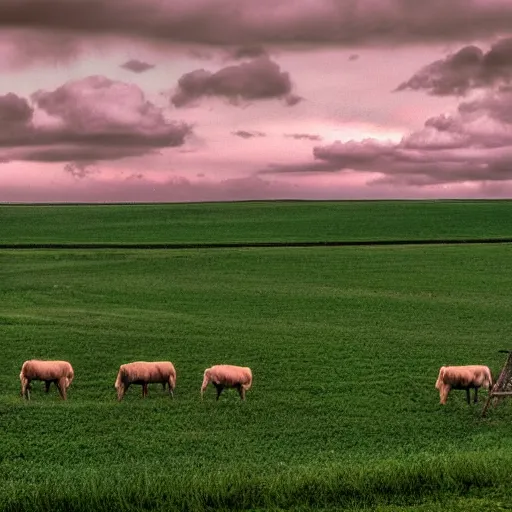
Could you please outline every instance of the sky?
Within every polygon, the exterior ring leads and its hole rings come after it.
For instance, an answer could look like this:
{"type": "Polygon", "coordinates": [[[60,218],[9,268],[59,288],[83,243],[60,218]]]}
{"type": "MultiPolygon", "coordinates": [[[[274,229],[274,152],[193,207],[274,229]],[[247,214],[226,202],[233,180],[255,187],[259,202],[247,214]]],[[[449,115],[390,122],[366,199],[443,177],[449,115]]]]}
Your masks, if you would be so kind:
{"type": "Polygon", "coordinates": [[[0,0],[0,202],[181,202],[292,199],[383,199],[512,198],[512,4],[511,0],[158,0],[0,0]]]}

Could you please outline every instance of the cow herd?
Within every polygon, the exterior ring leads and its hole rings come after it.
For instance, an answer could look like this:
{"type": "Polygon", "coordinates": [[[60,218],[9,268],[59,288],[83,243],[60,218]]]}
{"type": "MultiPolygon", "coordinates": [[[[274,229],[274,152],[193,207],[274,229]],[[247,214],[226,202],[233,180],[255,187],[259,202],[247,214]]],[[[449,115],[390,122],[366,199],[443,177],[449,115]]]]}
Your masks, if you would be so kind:
{"type": "MultiPolygon", "coordinates": [[[[171,397],[176,386],[176,371],[174,365],[169,361],[153,362],[139,361],[121,365],[114,385],[116,389],[118,401],[121,401],[128,388],[133,384],[142,385],[142,397],[148,396],[148,383],[161,383],[165,391],[166,384],[171,397]]],[[[44,381],[47,394],[52,383],[55,384],[62,399],[67,400],[67,391],[74,378],[74,370],[69,362],[63,361],[28,360],[23,363],[20,374],[21,390],[21,396],[30,400],[31,381],[44,381]]],[[[245,401],[245,392],[251,388],[252,382],[252,372],[250,368],[231,365],[216,365],[205,369],[201,389],[201,399],[205,390],[210,382],[217,390],[217,401],[224,388],[232,388],[237,389],[241,399],[245,401]]]]}
{"type": "MultiPolygon", "coordinates": [[[[176,371],[174,366],[170,361],[150,362],[139,361],[121,365],[114,385],[116,389],[118,401],[122,400],[130,385],[135,384],[142,386],[142,397],[148,396],[148,383],[161,383],[165,391],[167,385],[169,394],[172,398],[176,384],[176,371]]],[[[435,386],[440,395],[440,403],[444,405],[451,390],[465,390],[467,402],[470,405],[470,390],[474,388],[474,400],[476,404],[478,389],[482,387],[490,391],[493,385],[491,371],[486,365],[470,365],[466,366],[441,366],[435,386]]],[[[20,374],[21,395],[30,400],[31,381],[45,381],[45,389],[48,393],[52,381],[56,386],[62,399],[67,400],[67,391],[74,378],[74,371],[70,363],[66,361],[27,360],[23,363],[20,374]]],[[[245,401],[245,393],[252,387],[252,372],[250,368],[231,365],[215,365],[204,371],[201,389],[201,399],[205,390],[210,382],[217,390],[217,401],[224,388],[233,388],[237,390],[241,399],[245,401]]]]}

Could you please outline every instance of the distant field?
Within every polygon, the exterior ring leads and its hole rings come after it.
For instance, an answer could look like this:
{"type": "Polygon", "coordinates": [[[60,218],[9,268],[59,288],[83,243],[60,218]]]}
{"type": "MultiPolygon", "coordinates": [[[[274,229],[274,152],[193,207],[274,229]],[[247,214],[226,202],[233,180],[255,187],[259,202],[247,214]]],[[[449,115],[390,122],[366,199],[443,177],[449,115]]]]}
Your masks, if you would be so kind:
{"type": "MultiPolygon", "coordinates": [[[[490,410],[487,419],[480,418],[486,392],[477,406],[466,406],[463,392],[452,392],[445,407],[440,406],[435,381],[441,364],[488,364],[496,376],[505,360],[499,349],[512,348],[512,244],[425,246],[201,249],[187,250],[0,250],[0,338],[2,342],[0,382],[0,511],[214,510],[360,510],[442,512],[506,510],[512,496],[512,434],[512,400],[490,410]],[[178,374],[175,400],[171,400],[157,385],[150,386],[148,399],[142,400],[140,386],[132,386],[122,403],[117,402],[113,385],[120,363],[142,359],[174,361],[178,374]],[[54,387],[48,396],[37,382],[29,404],[20,398],[18,377],[22,361],[29,358],[60,358],[72,361],[76,374],[67,402],[61,402],[54,387]],[[225,391],[218,403],[212,388],[201,403],[199,392],[204,368],[219,362],[248,365],[254,370],[254,385],[243,404],[234,391],[225,391]]],[[[506,234],[504,216],[488,210],[489,232],[506,234]]],[[[110,211],[68,207],[77,229],[82,230],[81,211],[110,211]]],[[[133,241],[148,235],[142,224],[133,223],[133,241]]],[[[281,203],[273,213],[269,204],[256,205],[278,220],[281,203]]],[[[116,208],[117,213],[134,219],[131,205],[116,208]]],[[[70,223],[59,232],[70,241],[75,235],[70,223]]],[[[21,212],[25,207],[5,207],[0,214],[21,212]]],[[[229,205],[218,205],[224,219],[229,205]]],[[[390,203],[389,209],[415,206],[390,203]]],[[[373,226],[370,213],[366,213],[367,227],[373,226]]],[[[432,218],[430,236],[437,236],[432,218]]],[[[495,202],[498,210],[509,203],[495,202]]],[[[93,232],[99,233],[100,215],[93,232]]],[[[151,217],[158,218],[156,205],[151,217]]]]}
{"type": "Polygon", "coordinates": [[[512,201],[388,201],[292,202],[211,203],[207,204],[47,206],[0,206],[0,244],[63,243],[194,243],[309,242],[379,240],[512,238],[512,201]]]}

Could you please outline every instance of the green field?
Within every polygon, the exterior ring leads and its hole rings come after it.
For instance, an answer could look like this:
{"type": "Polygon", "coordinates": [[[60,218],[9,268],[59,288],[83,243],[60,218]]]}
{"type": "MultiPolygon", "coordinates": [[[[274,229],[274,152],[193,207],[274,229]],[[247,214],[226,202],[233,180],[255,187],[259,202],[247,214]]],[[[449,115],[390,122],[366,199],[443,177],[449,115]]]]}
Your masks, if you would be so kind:
{"type": "MultiPolygon", "coordinates": [[[[444,408],[433,385],[442,364],[488,364],[496,377],[505,359],[497,350],[512,348],[512,244],[478,244],[474,245],[402,245],[379,247],[256,248],[167,250],[105,249],[0,250],[0,338],[2,342],[0,385],[0,511],[117,510],[308,510],[495,511],[509,509],[512,496],[512,403],[506,401],[481,419],[485,391],[478,405],[466,406],[464,392],[452,391],[444,408]],[[113,386],[119,365],[130,360],[173,360],[177,371],[177,390],[172,400],[157,385],[149,385],[149,398],[142,400],[140,386],[133,386],[120,404],[113,386]],[[36,382],[30,403],[21,400],[18,374],[23,361],[30,358],[68,359],[77,374],[64,403],[53,386],[48,396],[36,382]],[[213,387],[200,401],[201,376],[205,367],[224,362],[252,367],[254,383],[243,404],[235,391],[225,391],[217,403],[213,387]]],[[[288,203],[242,204],[92,207],[0,207],[0,236],[9,243],[114,241],[123,242],[280,240],[327,236],[329,226],[347,225],[346,239],[415,238],[414,221],[419,223],[422,238],[512,236],[506,214],[512,207],[509,202],[383,203],[288,203]],[[250,229],[254,208],[265,209],[272,225],[250,229]],[[460,212],[448,229],[438,205],[460,212]],[[318,224],[301,228],[298,218],[319,219],[318,224]],[[387,231],[378,232],[383,210],[387,212],[387,231]],[[116,221],[124,217],[129,226],[115,228],[116,221]],[[186,223],[179,224],[177,212],[185,212],[186,223]],[[364,221],[358,231],[358,206],[364,221]],[[419,219],[422,207],[427,213],[423,225],[419,219]],[[215,210],[217,222],[205,214],[215,210]]]]}
{"type": "Polygon", "coordinates": [[[188,243],[301,242],[387,240],[512,238],[512,201],[356,201],[334,202],[285,202],[209,203],[197,204],[73,206],[22,206],[0,205],[0,244],[63,243],[69,244],[86,243],[188,243]]]}

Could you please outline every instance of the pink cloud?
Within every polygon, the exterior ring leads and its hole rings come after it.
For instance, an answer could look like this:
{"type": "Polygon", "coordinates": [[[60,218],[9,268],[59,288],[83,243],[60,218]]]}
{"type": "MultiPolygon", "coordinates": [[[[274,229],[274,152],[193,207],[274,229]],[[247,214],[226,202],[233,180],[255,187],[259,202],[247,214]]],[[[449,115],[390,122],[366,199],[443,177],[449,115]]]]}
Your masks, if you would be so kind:
{"type": "Polygon", "coordinates": [[[85,178],[89,176],[96,171],[89,166],[89,165],[81,163],[69,163],[64,166],[64,172],[71,174],[74,178],[81,179],[85,178]]]}
{"type": "Polygon", "coordinates": [[[319,141],[323,138],[318,135],[302,133],[296,133],[294,134],[285,134],[285,137],[290,138],[292,138],[296,140],[302,140],[319,141]]]}
{"type": "Polygon", "coordinates": [[[28,103],[26,99],[19,97],[12,93],[8,93],[9,94],[0,97],[0,121],[3,130],[17,126],[25,126],[32,120],[33,110],[28,103]]]}
{"type": "Polygon", "coordinates": [[[385,142],[374,139],[365,139],[361,141],[336,142],[325,146],[318,146],[313,149],[314,160],[296,165],[292,164],[274,164],[261,171],[260,175],[336,173],[356,172],[377,175],[368,183],[384,183],[418,187],[459,183],[497,182],[512,180],[512,88],[504,88],[497,92],[491,91],[474,101],[461,104],[457,113],[452,116],[445,115],[427,119],[423,128],[403,137],[400,142],[385,142]]]}
{"type": "Polygon", "coordinates": [[[241,64],[225,67],[214,73],[201,69],[190,72],[184,75],[179,79],[177,89],[171,99],[172,103],[179,108],[187,105],[204,96],[215,96],[224,97],[235,103],[241,100],[259,100],[277,98],[282,98],[290,105],[296,104],[300,99],[292,93],[292,84],[288,73],[281,71],[278,65],[266,56],[262,56],[241,64]]]}
{"type": "Polygon", "coordinates": [[[231,133],[234,133],[232,134],[241,138],[248,139],[256,137],[263,137],[266,135],[262,132],[258,131],[255,131],[239,130],[231,133]]]}
{"type": "Polygon", "coordinates": [[[61,65],[67,64],[84,53],[84,45],[82,39],[73,34],[64,32],[58,33],[43,31],[28,30],[0,29],[0,70],[19,70],[36,63],[57,64],[61,65]]]}
{"type": "Polygon", "coordinates": [[[490,118],[501,122],[508,126],[512,125],[512,86],[503,86],[495,91],[489,91],[484,95],[474,100],[461,103],[458,109],[461,114],[481,116],[482,112],[490,117],[490,118]]]}
{"type": "Polygon", "coordinates": [[[250,58],[255,58],[263,56],[267,54],[265,49],[259,45],[246,45],[240,46],[235,48],[229,52],[228,51],[228,56],[232,59],[236,60],[250,58]]]}
{"type": "Polygon", "coordinates": [[[154,68],[155,66],[151,64],[135,59],[130,59],[121,65],[121,67],[127,70],[137,73],[142,73],[154,68]]]}
{"type": "Polygon", "coordinates": [[[86,161],[108,160],[146,154],[157,149],[183,145],[191,129],[187,124],[167,122],[161,109],[145,99],[143,92],[135,85],[112,80],[101,76],[92,76],[79,80],[71,81],[52,91],[36,91],[31,98],[39,112],[47,113],[47,118],[53,121],[49,124],[35,124],[33,117],[35,111],[26,100],[11,93],[0,99],[0,119],[4,118],[13,129],[2,131],[0,138],[0,155],[9,160],[62,161],[86,161]]]}

